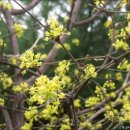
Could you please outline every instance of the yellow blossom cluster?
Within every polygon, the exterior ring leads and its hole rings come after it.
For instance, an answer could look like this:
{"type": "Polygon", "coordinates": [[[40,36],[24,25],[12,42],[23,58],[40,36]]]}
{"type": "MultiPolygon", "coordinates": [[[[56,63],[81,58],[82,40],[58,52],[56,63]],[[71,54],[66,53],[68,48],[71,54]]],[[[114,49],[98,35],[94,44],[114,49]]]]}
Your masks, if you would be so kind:
{"type": "Polygon", "coordinates": [[[48,24],[49,24],[50,28],[50,30],[49,31],[45,31],[45,41],[48,41],[49,39],[53,39],[53,40],[57,38],[57,37],[62,35],[63,33],[67,33],[69,35],[71,34],[65,30],[67,29],[62,28],[64,27],[58,23],[58,21],[53,18],[51,18],[48,24]]]}
{"type": "Polygon", "coordinates": [[[124,5],[128,4],[129,0],[122,0],[122,4],[124,5]]]}
{"type": "Polygon", "coordinates": [[[72,43],[76,45],[77,47],[80,43],[79,39],[75,38],[73,40],[72,38],[72,43]]]}
{"type": "Polygon", "coordinates": [[[62,122],[62,124],[60,130],[71,130],[70,124],[70,120],[67,118],[68,119],[64,119],[62,122]]]}
{"type": "MultiPolygon", "coordinates": [[[[113,109],[109,108],[108,108],[104,115],[104,116],[110,120],[116,120],[118,117],[118,110],[116,109],[111,108],[113,109]]],[[[105,108],[107,108],[106,106],[105,108]]]]}
{"type": "Polygon", "coordinates": [[[80,115],[82,116],[79,116],[80,121],[82,122],[86,121],[86,116],[84,115],[80,115]]]}
{"type": "Polygon", "coordinates": [[[2,48],[4,44],[4,42],[2,38],[0,38],[0,48],[2,48]]]}
{"type": "Polygon", "coordinates": [[[21,69],[25,69],[37,67],[41,65],[42,64],[41,60],[42,62],[43,58],[41,54],[39,53],[35,55],[32,50],[27,50],[26,52],[19,57],[20,63],[20,67],[21,69]]]}
{"type": "Polygon", "coordinates": [[[103,86],[105,88],[109,88],[107,89],[111,90],[115,89],[115,84],[116,83],[112,82],[112,80],[109,80],[105,82],[103,86]]]}
{"type": "Polygon", "coordinates": [[[26,93],[28,91],[29,87],[27,83],[25,82],[22,83],[18,85],[13,86],[12,90],[16,93],[18,92],[22,93],[26,93]]]}
{"type": "Polygon", "coordinates": [[[117,35],[118,33],[117,38],[120,39],[125,40],[126,42],[127,37],[127,33],[125,29],[129,27],[126,26],[124,30],[124,27],[122,30],[122,28],[118,30],[117,31],[117,35]]]}
{"type": "Polygon", "coordinates": [[[3,106],[4,104],[4,99],[0,98],[0,106],[3,106]]]}
{"type": "Polygon", "coordinates": [[[23,29],[22,25],[20,24],[15,23],[14,26],[15,31],[18,38],[22,37],[24,32],[23,29]]]}
{"type": "Polygon", "coordinates": [[[95,126],[95,128],[100,130],[102,128],[102,124],[98,122],[95,126]]]}
{"type": "Polygon", "coordinates": [[[9,3],[7,3],[0,1],[0,8],[4,8],[10,11],[11,9],[12,11],[12,5],[9,3]]]}
{"type": "Polygon", "coordinates": [[[130,27],[128,26],[127,26],[124,28],[118,29],[114,31],[113,29],[109,29],[109,31],[108,35],[111,40],[114,34],[115,39],[116,39],[114,43],[113,42],[113,46],[114,46],[116,50],[122,50],[127,51],[129,48],[129,46],[127,42],[128,35],[130,32],[130,27]]]}
{"type": "Polygon", "coordinates": [[[40,113],[40,118],[47,120],[49,120],[53,121],[57,119],[56,116],[58,114],[58,110],[60,102],[58,101],[54,101],[50,106],[50,104],[46,106],[46,108],[42,110],[41,115],[40,113]],[[55,116],[54,117],[54,115],[55,115],[55,116]]]}
{"type": "MultiPolygon", "coordinates": [[[[2,37],[1,39],[0,37],[0,44],[0,48],[3,48],[3,45],[5,48],[6,45],[2,37]]],[[[1,37],[1,33],[0,31],[0,36],[1,37]]]]}
{"type": "Polygon", "coordinates": [[[94,125],[90,122],[80,122],[80,127],[83,128],[87,128],[89,130],[100,130],[102,128],[102,124],[100,123],[99,122],[94,125]]]}
{"type": "Polygon", "coordinates": [[[89,99],[85,101],[85,107],[90,107],[95,105],[99,103],[100,101],[101,100],[97,97],[90,97],[89,99]]]}
{"type": "MultiPolygon", "coordinates": [[[[125,30],[127,33],[126,37],[128,37],[129,34],[130,36],[130,22],[128,22],[128,26],[125,27],[125,30]]],[[[129,19],[130,19],[130,18],[129,17],[129,19]]]]}
{"type": "Polygon", "coordinates": [[[81,100],[80,99],[76,99],[75,98],[74,103],[75,108],[80,108],[81,106],[81,100]]]}
{"type": "Polygon", "coordinates": [[[106,79],[111,79],[112,75],[109,73],[108,72],[105,76],[106,79]]]}
{"type": "Polygon", "coordinates": [[[71,63],[65,60],[64,60],[60,62],[59,62],[58,66],[55,70],[55,73],[61,75],[67,73],[68,70],[69,72],[69,68],[71,64],[71,63]]]}
{"type": "Polygon", "coordinates": [[[38,79],[37,77],[37,79],[34,86],[30,88],[29,92],[30,94],[29,102],[31,103],[36,102],[39,104],[43,104],[44,103],[48,100],[56,100],[57,98],[60,99],[58,98],[62,99],[65,98],[65,94],[62,92],[63,86],[62,80],[57,76],[56,76],[52,79],[51,80],[46,76],[41,75],[38,79]]]}
{"type": "MultiPolygon", "coordinates": [[[[84,67],[83,71],[85,72],[81,74],[80,82],[81,81],[82,81],[89,77],[95,78],[97,75],[96,69],[94,65],[92,64],[87,64],[86,67],[84,67]]],[[[74,72],[75,76],[79,76],[80,75],[80,71],[77,69],[76,68],[74,72]]]]}
{"type": "Polygon", "coordinates": [[[0,83],[2,84],[3,88],[3,89],[7,89],[12,86],[13,82],[11,78],[12,77],[7,76],[9,75],[5,73],[0,73],[0,83]]]}
{"type": "MultiPolygon", "coordinates": [[[[58,114],[59,104],[60,106],[60,100],[64,99],[65,97],[65,93],[63,93],[64,85],[62,79],[61,79],[57,76],[55,76],[51,79],[50,79],[45,75],[41,75],[38,79],[37,77],[35,84],[29,89],[28,90],[29,95],[30,95],[28,99],[28,103],[30,104],[30,107],[26,110],[24,116],[25,114],[26,119],[31,122],[31,123],[25,123],[22,127],[23,130],[29,127],[31,129],[32,124],[31,124],[33,121],[37,121],[38,117],[39,119],[50,120],[48,121],[52,122],[57,119],[56,115],[58,114]],[[39,111],[37,105],[39,105],[43,105],[44,107],[39,111]],[[38,104],[36,105],[33,104],[38,104]]],[[[15,91],[19,91],[20,85],[14,88],[15,91]]],[[[26,83],[23,87],[23,83],[21,86],[22,86],[21,89],[25,89],[26,90],[26,83]]]]}
{"type": "Polygon", "coordinates": [[[33,123],[31,119],[29,123],[25,123],[21,128],[21,130],[32,130],[32,127],[33,123]]]}
{"type": "Polygon", "coordinates": [[[67,74],[69,71],[71,64],[69,61],[64,60],[60,62],[59,63],[57,67],[54,72],[55,72],[55,74],[59,76],[62,80],[62,83],[65,87],[66,85],[71,86],[71,80],[70,76],[67,75],[67,74]]]}
{"type": "Polygon", "coordinates": [[[127,16],[127,20],[130,20],[130,13],[128,13],[127,16]]]}
{"type": "MultiPolygon", "coordinates": [[[[117,81],[122,81],[123,80],[123,76],[121,72],[117,72],[116,74],[115,72],[115,77],[117,81]]],[[[105,76],[106,79],[108,80],[112,79],[112,74],[111,73],[107,73],[105,76]]]]}
{"type": "Polygon", "coordinates": [[[125,93],[119,101],[122,105],[122,107],[120,111],[121,112],[121,116],[119,118],[120,122],[124,123],[125,122],[130,122],[130,99],[129,101],[130,97],[130,86],[129,86],[125,89],[125,93]]]}
{"type": "Polygon", "coordinates": [[[122,40],[117,39],[113,45],[114,46],[116,50],[120,50],[121,49],[127,51],[129,48],[128,44],[124,41],[122,40]]]}
{"type": "Polygon", "coordinates": [[[101,94],[103,93],[106,93],[106,88],[102,88],[102,86],[98,86],[97,84],[95,91],[95,93],[98,95],[96,96],[101,98],[101,99],[105,97],[101,94]]]}
{"type": "Polygon", "coordinates": [[[95,5],[97,6],[101,5],[99,6],[103,6],[105,3],[105,1],[104,0],[94,0],[95,5]]]}
{"type": "Polygon", "coordinates": [[[104,23],[105,28],[109,28],[112,24],[112,19],[110,17],[105,23],[105,25],[104,23]]]}
{"type": "Polygon", "coordinates": [[[123,76],[121,72],[117,72],[115,75],[115,76],[118,81],[122,81],[123,80],[123,76]]]}
{"type": "Polygon", "coordinates": [[[130,64],[128,60],[127,59],[123,59],[119,64],[117,67],[117,68],[121,70],[125,70],[129,71],[130,69],[130,64]]]}
{"type": "Polygon", "coordinates": [[[107,81],[102,85],[104,86],[98,86],[97,84],[95,91],[96,96],[89,97],[85,102],[85,107],[91,107],[98,104],[107,97],[110,97],[115,98],[116,96],[113,90],[115,90],[115,83],[110,80],[108,81],[107,81]]]}
{"type": "Polygon", "coordinates": [[[115,98],[116,96],[114,92],[114,91],[116,88],[114,81],[113,83],[112,80],[110,80],[106,81],[103,85],[104,86],[98,86],[97,84],[95,92],[97,94],[97,98],[98,96],[100,100],[104,100],[105,98],[109,96],[110,97],[115,98]],[[105,96],[104,97],[104,95],[105,95],[105,96]]]}
{"type": "MultiPolygon", "coordinates": [[[[68,50],[71,50],[71,46],[67,43],[64,43],[64,47],[68,50]]],[[[63,49],[64,48],[60,45],[62,44],[57,44],[57,48],[59,49],[63,49]]]]}
{"type": "Polygon", "coordinates": [[[29,119],[33,120],[33,119],[37,120],[38,112],[37,107],[35,106],[31,107],[31,105],[26,112],[24,114],[27,120],[31,120],[29,119]]]}
{"type": "Polygon", "coordinates": [[[15,64],[13,65],[17,64],[17,60],[18,61],[16,57],[15,56],[11,56],[11,58],[10,56],[8,60],[11,64],[15,64]]]}
{"type": "Polygon", "coordinates": [[[90,76],[94,78],[97,76],[96,70],[95,66],[91,64],[87,64],[84,70],[85,74],[85,78],[90,76]]]}
{"type": "Polygon", "coordinates": [[[93,130],[94,128],[91,122],[85,122],[87,123],[84,122],[79,124],[81,125],[80,126],[84,128],[86,128],[90,130],[93,130]]]}
{"type": "Polygon", "coordinates": [[[1,123],[0,126],[0,130],[3,130],[6,126],[6,124],[5,123],[1,123]]]}

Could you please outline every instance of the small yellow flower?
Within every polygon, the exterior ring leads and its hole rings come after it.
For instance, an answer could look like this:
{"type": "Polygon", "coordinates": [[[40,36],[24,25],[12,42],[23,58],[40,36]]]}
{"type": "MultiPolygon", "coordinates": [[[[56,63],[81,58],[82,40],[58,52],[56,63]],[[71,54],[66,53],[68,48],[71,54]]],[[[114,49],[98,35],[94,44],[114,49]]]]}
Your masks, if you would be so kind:
{"type": "Polygon", "coordinates": [[[4,6],[7,10],[11,11],[12,9],[12,5],[9,3],[5,3],[4,6]]]}
{"type": "Polygon", "coordinates": [[[91,64],[87,64],[86,68],[84,69],[85,75],[86,73],[85,78],[91,76],[94,78],[97,76],[96,70],[95,66],[91,64]]]}
{"type": "Polygon", "coordinates": [[[43,63],[41,61],[43,60],[43,56],[39,53],[35,55],[33,52],[34,51],[28,50],[26,52],[19,57],[20,63],[20,68],[23,69],[34,68],[39,66],[43,63]]]}
{"type": "Polygon", "coordinates": [[[3,106],[4,104],[4,99],[0,98],[0,106],[3,106]]]}
{"type": "Polygon", "coordinates": [[[112,19],[108,19],[105,23],[104,25],[106,29],[107,28],[110,27],[112,24],[112,19]]]}
{"type": "Polygon", "coordinates": [[[9,3],[7,3],[0,1],[0,7],[2,7],[10,11],[11,9],[12,11],[12,5],[9,3]]]}
{"type": "Polygon", "coordinates": [[[118,50],[121,49],[127,51],[129,48],[128,44],[124,41],[123,40],[119,40],[117,39],[115,43],[113,45],[117,51],[118,50]]]}
{"type": "Polygon", "coordinates": [[[3,89],[7,89],[12,86],[13,82],[11,78],[12,77],[7,76],[9,75],[5,73],[0,73],[0,83],[2,84],[3,88],[3,89]]]}
{"type": "Polygon", "coordinates": [[[74,99],[74,105],[76,108],[80,108],[81,107],[81,103],[80,99],[76,99],[75,101],[74,99]]]}
{"type": "Polygon", "coordinates": [[[80,43],[79,39],[76,38],[72,40],[72,43],[76,45],[77,47],[80,43]]]}
{"type": "Polygon", "coordinates": [[[23,36],[23,31],[24,33],[22,25],[20,24],[15,23],[14,26],[14,28],[16,32],[17,37],[19,38],[23,36]]]}
{"type": "Polygon", "coordinates": [[[59,21],[57,21],[53,18],[51,18],[48,24],[49,24],[50,28],[50,30],[49,31],[45,31],[45,39],[43,40],[48,41],[50,39],[54,40],[55,39],[59,36],[60,36],[64,33],[67,33],[67,35],[71,34],[65,30],[67,29],[62,28],[64,27],[57,22],[59,21]]]}
{"type": "Polygon", "coordinates": [[[97,97],[90,97],[87,101],[86,99],[85,106],[86,107],[88,107],[93,106],[99,103],[100,99],[97,97]]]}
{"type": "Polygon", "coordinates": [[[26,124],[22,125],[21,130],[32,130],[32,125],[33,125],[31,121],[28,123],[24,123],[26,124]]]}

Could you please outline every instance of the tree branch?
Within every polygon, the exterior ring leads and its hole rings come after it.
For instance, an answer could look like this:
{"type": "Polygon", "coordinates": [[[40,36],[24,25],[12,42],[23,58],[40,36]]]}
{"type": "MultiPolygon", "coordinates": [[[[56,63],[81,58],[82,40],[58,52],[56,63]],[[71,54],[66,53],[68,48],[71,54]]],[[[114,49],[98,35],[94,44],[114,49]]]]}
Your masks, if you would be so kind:
{"type": "MultiPolygon", "coordinates": [[[[96,13],[94,14],[89,18],[83,19],[85,20],[78,21],[74,23],[74,27],[77,27],[82,25],[91,23],[93,21],[103,12],[105,11],[102,10],[97,8],[96,13]]],[[[111,0],[106,0],[106,2],[104,6],[106,6],[110,1],[111,0]]]]}
{"type": "MultiPolygon", "coordinates": [[[[14,27],[13,29],[14,23],[14,22],[12,18],[11,12],[3,8],[2,11],[4,15],[6,21],[7,27],[9,31],[10,35],[11,34],[9,38],[10,39],[10,43],[12,48],[12,51],[13,55],[18,56],[20,52],[19,51],[18,41],[17,40],[16,33],[12,33],[15,32],[14,27]]],[[[23,108],[23,95],[18,93],[13,95],[14,99],[14,107],[21,109],[23,108]]],[[[23,113],[15,112],[13,114],[13,125],[14,127],[18,125],[22,122],[24,118],[23,113]]],[[[23,78],[20,72],[20,69],[16,68],[13,70],[15,71],[15,75],[14,82],[17,84],[21,83],[23,80],[23,78]]]]}
{"type": "Polygon", "coordinates": [[[13,130],[13,129],[10,117],[8,111],[7,112],[6,108],[1,108],[1,110],[3,114],[5,120],[8,130],[13,130]]]}
{"type": "Polygon", "coordinates": [[[14,55],[18,55],[19,53],[19,49],[17,40],[16,35],[14,32],[16,31],[13,29],[13,24],[14,26],[12,16],[11,17],[11,12],[10,12],[5,9],[2,10],[2,11],[5,17],[8,30],[9,30],[9,34],[11,34],[9,38],[10,38],[10,42],[12,47],[12,50],[14,55]]]}
{"type": "Polygon", "coordinates": [[[89,18],[79,21],[78,21],[74,23],[74,27],[76,27],[86,24],[88,24],[95,20],[103,11],[99,10],[97,10],[97,12],[89,18]]]}
{"type": "MultiPolygon", "coordinates": [[[[97,117],[97,116],[106,111],[106,110],[107,109],[103,108],[99,110],[88,119],[83,123],[85,123],[90,122],[97,117]]],[[[128,82],[128,83],[124,85],[124,83],[122,87],[115,92],[116,95],[123,91],[124,91],[124,89],[128,87],[130,84],[130,82],[128,82]]],[[[117,105],[119,104],[117,103],[112,106],[113,108],[117,105]]],[[[85,128],[80,128],[77,130],[83,130],[85,128]]],[[[108,97],[109,99],[110,102],[111,97],[108,97]]],[[[106,100],[106,99],[105,98],[105,100],[106,100]]]]}
{"type": "MultiPolygon", "coordinates": [[[[45,61],[39,69],[39,70],[42,74],[46,72],[48,69],[49,67],[50,66],[45,64],[54,60],[54,59],[58,54],[59,50],[57,48],[57,42],[55,42],[54,46],[53,46],[48,55],[48,56],[45,61]]],[[[74,22],[76,21],[76,18],[78,14],[80,8],[81,2],[81,0],[76,0],[74,6],[70,20],[69,24],[68,25],[68,29],[66,30],[72,30],[74,22]]],[[[66,41],[68,36],[63,34],[64,35],[60,36],[60,41],[63,43],[66,41]]],[[[31,76],[27,82],[30,84],[32,84],[35,80],[35,78],[37,77],[33,76],[32,77],[31,76]]]]}
{"type": "MultiPolygon", "coordinates": [[[[28,5],[25,7],[24,8],[28,11],[34,8],[41,0],[32,0],[32,2],[28,5]]],[[[13,9],[11,12],[12,15],[18,15],[26,13],[26,11],[22,9],[13,9]]]]}

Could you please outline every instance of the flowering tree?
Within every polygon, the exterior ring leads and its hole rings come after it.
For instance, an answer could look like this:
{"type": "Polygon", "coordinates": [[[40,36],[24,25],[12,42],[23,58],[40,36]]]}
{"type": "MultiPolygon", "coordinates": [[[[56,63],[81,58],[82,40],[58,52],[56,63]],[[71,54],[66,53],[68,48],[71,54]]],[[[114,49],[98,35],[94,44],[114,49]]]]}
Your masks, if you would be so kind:
{"type": "MultiPolygon", "coordinates": [[[[23,5],[19,0],[5,1],[0,1],[0,14],[1,18],[0,25],[1,29],[0,36],[0,47],[1,51],[0,56],[0,109],[2,113],[0,116],[1,129],[7,128],[9,130],[30,130],[34,129],[39,130],[87,130],[85,129],[94,130],[102,129],[113,130],[128,127],[130,120],[130,80],[129,82],[130,74],[130,68],[129,55],[130,51],[129,47],[130,35],[130,17],[129,6],[130,2],[127,0],[94,0],[90,1],[84,0],[75,0],[61,1],[66,3],[70,8],[70,12],[68,13],[68,20],[59,20],[60,16],[56,19],[56,17],[50,19],[44,24],[33,15],[30,11],[45,1],[37,0],[32,0],[29,4],[23,5]],[[91,55],[87,54],[84,56],[75,58],[73,54],[73,47],[77,46],[79,52],[76,55],[80,54],[80,46],[86,47],[85,41],[81,46],[81,40],[77,34],[78,27],[87,26],[88,32],[92,32],[94,28],[98,27],[99,23],[102,25],[107,33],[106,42],[110,45],[105,45],[107,52],[103,55],[91,55]],[[27,33],[32,31],[30,30],[24,29],[22,24],[20,24],[20,17],[24,21],[20,16],[26,14],[34,20],[38,29],[35,29],[35,35],[33,40],[27,42],[31,43],[27,46],[23,44],[23,38],[27,38],[27,33]],[[83,13],[89,17],[82,20],[78,14],[82,15],[82,7],[91,9],[90,13],[87,11],[83,13]],[[11,3],[13,1],[21,9],[15,9],[11,3]],[[38,34],[39,27],[43,29],[42,37],[38,34]],[[62,56],[64,52],[67,56],[62,56]],[[61,56],[61,57],[58,61],[58,56],[61,56]],[[105,17],[104,21],[101,20],[105,17]]],[[[103,36],[104,35],[101,31],[100,34],[94,33],[93,38],[95,40],[97,35],[103,36]]],[[[96,50],[92,50],[92,54],[103,46],[98,46],[96,50]]],[[[86,37],[85,31],[79,32],[86,37]]],[[[29,28],[29,27],[26,21],[26,27],[29,28]]],[[[96,40],[94,44],[99,43],[96,40]]]]}

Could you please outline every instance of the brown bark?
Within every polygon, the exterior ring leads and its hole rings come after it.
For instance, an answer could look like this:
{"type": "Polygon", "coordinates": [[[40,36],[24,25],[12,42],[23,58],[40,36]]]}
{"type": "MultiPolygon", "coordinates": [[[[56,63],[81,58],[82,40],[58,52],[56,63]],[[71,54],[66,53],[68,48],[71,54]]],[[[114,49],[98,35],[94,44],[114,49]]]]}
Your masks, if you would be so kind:
{"type": "MultiPolygon", "coordinates": [[[[7,11],[8,10],[3,9],[3,13],[5,17],[6,23],[9,33],[10,34],[12,35],[9,36],[11,47],[12,47],[12,51],[13,55],[18,56],[19,54],[19,48],[17,38],[15,33],[14,33],[15,31],[13,27],[14,23],[11,15],[11,12],[7,11]]],[[[17,111],[18,112],[14,111],[13,110],[12,119],[13,127],[15,127],[19,125],[20,125],[20,124],[24,119],[23,113],[21,113],[17,111]]],[[[14,99],[14,108],[17,108],[22,109],[23,105],[23,95],[18,93],[19,94],[15,94],[13,95],[14,99]]],[[[16,68],[14,70],[15,75],[14,79],[14,83],[17,84],[21,83],[23,79],[22,78],[20,71],[20,69],[16,68]]]]}

